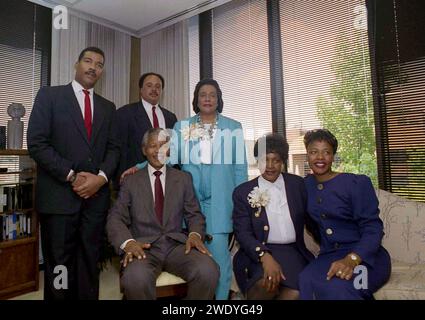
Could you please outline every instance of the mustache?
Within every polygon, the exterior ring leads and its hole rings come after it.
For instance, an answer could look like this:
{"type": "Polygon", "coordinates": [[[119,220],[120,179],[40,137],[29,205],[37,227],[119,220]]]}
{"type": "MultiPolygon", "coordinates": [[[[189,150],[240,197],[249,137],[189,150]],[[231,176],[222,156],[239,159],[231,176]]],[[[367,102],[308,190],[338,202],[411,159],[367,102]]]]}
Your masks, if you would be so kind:
{"type": "Polygon", "coordinates": [[[90,70],[86,72],[85,73],[85,74],[90,75],[96,76],[96,72],[94,70],[90,70]]]}

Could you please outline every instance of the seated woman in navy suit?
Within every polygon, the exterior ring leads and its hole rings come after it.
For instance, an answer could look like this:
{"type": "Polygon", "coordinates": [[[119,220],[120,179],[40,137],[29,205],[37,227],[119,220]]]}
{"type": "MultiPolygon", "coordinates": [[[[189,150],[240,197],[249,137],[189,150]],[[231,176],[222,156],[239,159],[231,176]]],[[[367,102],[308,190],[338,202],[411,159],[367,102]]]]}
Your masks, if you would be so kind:
{"type": "Polygon", "coordinates": [[[300,275],[300,299],[373,299],[373,293],[385,284],[391,274],[391,265],[389,253],[381,246],[381,240],[383,236],[383,224],[379,216],[378,201],[372,184],[368,176],[336,172],[332,171],[332,165],[338,145],[336,138],[327,130],[320,129],[307,132],[304,138],[304,142],[307,150],[308,162],[313,174],[307,176],[305,180],[308,196],[308,211],[311,217],[319,225],[321,249],[318,258],[309,264],[300,275]]]}
{"type": "Polygon", "coordinates": [[[241,247],[233,259],[235,277],[242,292],[246,294],[248,299],[298,299],[298,277],[300,273],[310,260],[314,259],[313,255],[306,249],[303,236],[306,216],[306,191],[302,178],[288,173],[282,173],[283,166],[288,157],[288,144],[282,136],[277,134],[270,134],[256,141],[254,149],[254,155],[258,160],[262,175],[237,187],[233,193],[233,212],[234,234],[241,247]]]}

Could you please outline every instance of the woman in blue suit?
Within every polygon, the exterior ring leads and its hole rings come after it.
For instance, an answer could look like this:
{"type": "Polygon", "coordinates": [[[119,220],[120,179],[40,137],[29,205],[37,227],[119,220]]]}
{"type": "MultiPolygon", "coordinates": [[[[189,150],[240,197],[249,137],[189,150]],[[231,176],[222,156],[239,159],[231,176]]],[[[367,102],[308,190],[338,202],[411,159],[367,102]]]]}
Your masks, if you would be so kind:
{"type": "Polygon", "coordinates": [[[305,178],[305,183],[308,195],[308,211],[312,218],[319,225],[320,235],[320,253],[317,259],[310,263],[301,274],[299,282],[301,299],[328,299],[332,300],[341,299],[345,300],[358,299],[373,299],[373,293],[383,286],[389,278],[391,271],[390,255],[381,245],[383,234],[383,224],[379,216],[378,201],[372,184],[368,176],[336,172],[332,171],[332,165],[338,145],[336,138],[327,130],[320,129],[307,132],[304,138],[309,165],[313,173],[305,178]]]}
{"type": "MultiPolygon", "coordinates": [[[[232,199],[232,193],[235,187],[247,180],[247,166],[243,133],[241,123],[222,115],[223,105],[222,92],[217,82],[212,79],[204,79],[197,83],[194,93],[193,108],[196,115],[176,123],[173,130],[170,149],[170,164],[179,164],[182,170],[191,173],[196,194],[200,202],[202,211],[206,218],[206,232],[212,236],[212,241],[206,244],[214,259],[220,265],[220,277],[216,292],[216,299],[223,300],[228,298],[232,275],[231,258],[228,248],[229,234],[233,232],[232,215],[233,204],[232,199]]],[[[144,165],[138,164],[139,169],[144,165]]]]}

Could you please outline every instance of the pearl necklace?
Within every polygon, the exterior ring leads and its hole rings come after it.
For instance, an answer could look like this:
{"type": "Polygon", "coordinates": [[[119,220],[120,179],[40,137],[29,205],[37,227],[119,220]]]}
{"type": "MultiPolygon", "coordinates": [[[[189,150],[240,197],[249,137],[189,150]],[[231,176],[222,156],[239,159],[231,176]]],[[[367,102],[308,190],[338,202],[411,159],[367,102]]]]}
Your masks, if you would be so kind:
{"type": "Polygon", "coordinates": [[[203,140],[209,139],[207,140],[212,140],[214,135],[214,130],[217,128],[218,124],[218,117],[216,113],[216,115],[214,123],[207,129],[201,118],[199,114],[198,113],[197,122],[199,126],[203,131],[204,132],[209,133],[206,135],[204,134],[201,138],[203,140]]]}

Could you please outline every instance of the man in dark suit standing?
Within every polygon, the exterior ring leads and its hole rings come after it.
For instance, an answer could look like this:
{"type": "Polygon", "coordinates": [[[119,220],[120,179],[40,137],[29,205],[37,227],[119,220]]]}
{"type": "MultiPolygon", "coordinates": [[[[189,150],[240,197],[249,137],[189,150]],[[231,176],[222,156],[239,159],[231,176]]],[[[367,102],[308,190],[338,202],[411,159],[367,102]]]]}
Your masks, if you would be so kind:
{"type": "Polygon", "coordinates": [[[99,257],[107,212],[110,200],[108,183],[113,176],[119,160],[120,150],[117,134],[116,109],[113,103],[94,93],[93,87],[101,76],[104,66],[104,53],[99,48],[89,47],[82,51],[75,66],[75,80],[66,86],[45,87],[39,90],[30,117],[27,136],[30,155],[37,163],[36,209],[40,216],[42,244],[45,266],[45,275],[44,298],[49,300],[56,299],[98,299],[99,287],[99,272],[97,264],[99,257]]]}
{"type": "Polygon", "coordinates": [[[147,159],[149,165],[124,180],[117,200],[108,215],[107,226],[108,237],[118,253],[125,253],[123,264],[124,269],[121,281],[126,299],[155,299],[155,282],[162,269],[186,280],[188,284],[187,299],[212,299],[215,291],[219,276],[218,266],[211,257],[203,242],[205,235],[205,219],[200,210],[199,204],[194,192],[191,174],[164,165],[165,155],[167,151],[164,145],[166,138],[162,139],[160,135],[164,133],[164,129],[155,128],[147,130],[143,138],[143,152],[147,159]],[[185,234],[182,229],[184,220],[188,228],[189,234],[185,234]]]}
{"type": "Polygon", "coordinates": [[[119,169],[117,173],[117,181],[124,171],[138,163],[143,163],[146,159],[141,150],[141,141],[146,131],[151,128],[172,128],[177,121],[176,115],[159,105],[159,101],[161,97],[165,84],[164,79],[160,74],[150,72],[142,75],[139,80],[140,98],[139,102],[126,105],[118,109],[118,123],[122,149],[119,169]]]}

